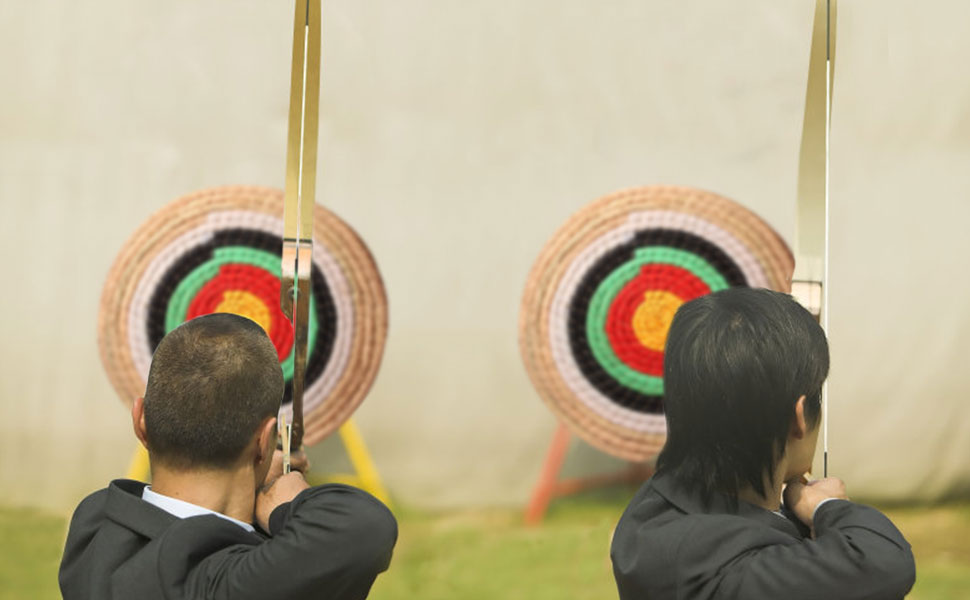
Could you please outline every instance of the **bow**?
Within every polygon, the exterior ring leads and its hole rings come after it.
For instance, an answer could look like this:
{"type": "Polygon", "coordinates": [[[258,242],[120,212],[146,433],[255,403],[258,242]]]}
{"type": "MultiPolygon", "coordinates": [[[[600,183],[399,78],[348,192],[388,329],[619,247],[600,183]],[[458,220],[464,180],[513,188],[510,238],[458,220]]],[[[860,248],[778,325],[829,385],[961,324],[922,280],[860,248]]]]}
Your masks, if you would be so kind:
{"type": "Polygon", "coordinates": [[[292,380],[292,422],[289,428],[281,418],[283,433],[284,472],[289,472],[289,449],[301,447],[303,435],[303,401],[308,346],[308,333],[316,172],[320,70],[320,0],[296,0],[294,26],[284,205],[284,226],[281,261],[281,309],[294,327],[294,368],[292,380]]]}
{"type": "MultiPolygon", "coordinates": [[[[830,140],[831,105],[834,74],[837,0],[816,0],[799,163],[796,244],[798,257],[792,291],[818,319],[828,335],[828,284],[830,140]]],[[[822,388],[823,416],[823,476],[827,476],[828,452],[828,395],[826,382],[822,388]]]]}

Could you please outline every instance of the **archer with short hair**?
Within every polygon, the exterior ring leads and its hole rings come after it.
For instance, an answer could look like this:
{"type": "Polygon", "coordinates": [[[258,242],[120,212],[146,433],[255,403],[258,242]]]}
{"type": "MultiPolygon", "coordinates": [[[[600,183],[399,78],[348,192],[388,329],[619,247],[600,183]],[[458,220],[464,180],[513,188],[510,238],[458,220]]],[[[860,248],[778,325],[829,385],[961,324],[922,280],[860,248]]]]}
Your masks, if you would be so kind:
{"type": "Polygon", "coordinates": [[[283,475],[281,451],[277,450],[277,419],[285,383],[274,346],[260,326],[242,316],[219,313],[187,321],[164,337],[154,352],[144,399],[137,399],[132,406],[133,431],[149,452],[153,484],[118,479],[83,500],[73,515],[58,576],[64,599],[231,598],[235,599],[316,598],[365,599],[376,576],[388,567],[397,535],[396,519],[380,501],[357,488],[336,484],[310,487],[299,470],[308,464],[302,452],[294,453],[292,464],[297,470],[283,475]]]}
{"type": "Polygon", "coordinates": [[[621,600],[670,599],[895,599],[904,597],[915,581],[915,564],[909,544],[889,519],[873,508],[848,501],[844,483],[835,477],[808,482],[804,476],[811,469],[821,421],[821,390],[829,368],[829,354],[824,332],[812,316],[789,295],[762,289],[732,288],[692,300],[677,310],[667,337],[664,360],[664,396],[668,438],[657,460],[657,472],[635,495],[617,525],[610,553],[621,600]]]}

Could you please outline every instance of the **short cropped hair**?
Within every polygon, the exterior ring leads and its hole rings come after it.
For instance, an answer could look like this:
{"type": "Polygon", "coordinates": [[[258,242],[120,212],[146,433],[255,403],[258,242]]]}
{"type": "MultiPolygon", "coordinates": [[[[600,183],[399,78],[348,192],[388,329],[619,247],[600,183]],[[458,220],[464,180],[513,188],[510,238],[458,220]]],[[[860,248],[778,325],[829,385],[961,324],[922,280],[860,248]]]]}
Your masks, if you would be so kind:
{"type": "Polygon", "coordinates": [[[278,413],[284,390],[284,381],[276,350],[263,329],[251,320],[234,314],[216,313],[192,319],[167,334],[154,351],[144,401],[144,413],[147,441],[153,459],[174,468],[227,468],[237,461],[264,419],[278,413]]]}
{"type": "Polygon", "coordinates": [[[666,443],[657,460],[657,472],[674,471],[679,481],[709,505],[715,493],[725,494],[733,504],[740,490],[750,485],[759,495],[765,495],[765,478],[772,479],[777,462],[783,455],[798,398],[805,395],[804,414],[810,428],[817,426],[821,416],[821,390],[829,368],[829,352],[824,332],[812,315],[789,295],[764,289],[733,288],[693,299],[679,308],[670,326],[665,348],[664,367],[664,399],[668,432],[666,443]]]}

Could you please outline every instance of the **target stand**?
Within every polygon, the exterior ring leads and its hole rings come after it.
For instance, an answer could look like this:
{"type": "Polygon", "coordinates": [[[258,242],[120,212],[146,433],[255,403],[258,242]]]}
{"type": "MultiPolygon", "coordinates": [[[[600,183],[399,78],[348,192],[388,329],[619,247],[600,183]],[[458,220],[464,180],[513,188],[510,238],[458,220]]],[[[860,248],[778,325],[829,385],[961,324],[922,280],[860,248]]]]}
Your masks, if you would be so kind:
{"type": "MultiPolygon", "coordinates": [[[[125,404],[144,394],[152,353],[164,335],[188,319],[215,312],[230,312],[250,318],[264,329],[277,350],[286,385],[280,413],[292,422],[291,400],[294,365],[293,328],[279,306],[282,239],[283,191],[255,186],[227,186],[200,191],[171,202],[147,220],[126,243],[109,272],[101,298],[98,327],[100,356],[112,384],[125,404]]],[[[387,300],[381,276],[367,247],[351,228],[331,212],[317,204],[314,215],[307,363],[304,400],[305,446],[312,446],[337,430],[356,475],[326,478],[354,483],[386,502],[388,497],[362,437],[351,416],[369,391],[381,362],[387,330],[387,300]]],[[[148,480],[148,455],[140,445],[132,460],[128,474],[133,479],[148,480]]]]}
{"type": "Polygon", "coordinates": [[[551,499],[608,483],[643,480],[651,474],[650,462],[659,452],[667,438],[663,406],[663,352],[669,326],[679,306],[695,298],[730,287],[747,286],[790,292],[794,260],[786,243],[765,221],[743,206],[711,192],[683,186],[648,186],[616,192],[586,206],[568,219],[544,247],[530,273],[520,310],[519,339],[523,362],[536,390],[560,421],[525,516],[528,523],[540,522],[551,499]],[[627,471],[593,478],[558,480],[571,432],[599,450],[632,463],[627,471]]]}

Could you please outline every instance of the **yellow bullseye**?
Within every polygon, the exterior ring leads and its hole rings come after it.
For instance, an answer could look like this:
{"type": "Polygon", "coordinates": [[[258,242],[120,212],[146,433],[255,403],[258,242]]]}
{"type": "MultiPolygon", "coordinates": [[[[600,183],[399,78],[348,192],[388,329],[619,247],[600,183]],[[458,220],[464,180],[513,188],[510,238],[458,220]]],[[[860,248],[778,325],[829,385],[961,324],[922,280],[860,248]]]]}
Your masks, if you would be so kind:
{"type": "Polygon", "coordinates": [[[269,335],[271,323],[271,315],[269,309],[261,299],[255,295],[244,290],[228,290],[223,293],[223,299],[216,308],[215,312],[233,313],[250,319],[260,325],[269,335]]]}
{"type": "Polygon", "coordinates": [[[672,292],[661,290],[651,290],[644,293],[644,300],[637,308],[634,314],[632,322],[633,331],[641,344],[647,348],[662,352],[670,325],[677,310],[684,301],[672,292]]]}

